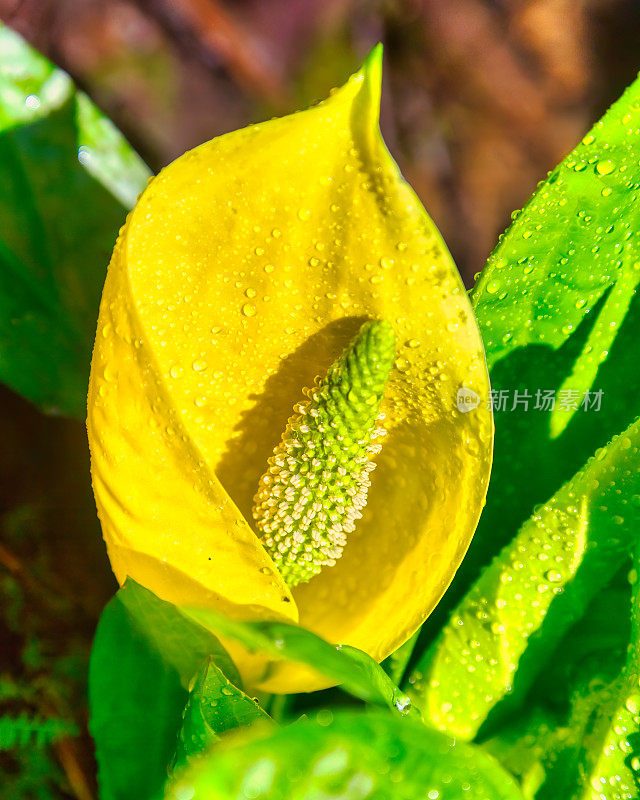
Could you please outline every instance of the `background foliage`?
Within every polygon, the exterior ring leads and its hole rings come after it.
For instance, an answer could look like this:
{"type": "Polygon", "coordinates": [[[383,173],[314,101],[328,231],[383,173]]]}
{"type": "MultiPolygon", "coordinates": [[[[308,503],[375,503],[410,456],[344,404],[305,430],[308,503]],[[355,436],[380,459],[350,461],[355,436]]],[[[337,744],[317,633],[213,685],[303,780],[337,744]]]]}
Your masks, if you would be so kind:
{"type": "MultiPolygon", "coordinates": [[[[394,155],[445,236],[469,285],[511,214],[633,78],[638,65],[638,13],[636,3],[545,0],[531,3],[357,2],[212,2],[149,0],[130,2],[0,0],[0,16],[68,72],[126,134],[154,171],[188,148],[216,134],[310,103],[354,69],[374,39],[386,42],[384,134],[394,155]]],[[[0,366],[3,445],[0,466],[0,798],[95,798],[93,747],[87,733],[86,680],[89,647],[100,611],[115,588],[103,551],[90,491],[82,408],[100,286],[116,232],[148,173],[115,130],[66,76],[3,31],[0,43],[0,366]]],[[[597,378],[617,404],[602,418],[575,417],[554,438],[546,435],[548,418],[515,413],[501,416],[496,443],[496,467],[488,506],[472,551],[446,600],[426,625],[416,645],[386,665],[396,684],[402,681],[418,706],[439,668],[461,691],[470,675],[465,662],[452,671],[447,633],[437,633],[451,611],[474,624],[465,642],[491,646],[491,629],[505,620],[483,618],[469,588],[502,545],[503,556],[482,579],[489,588],[503,586],[525,537],[544,548],[539,531],[579,530],[579,514],[559,485],[570,480],[579,491],[623,468],[636,441],[637,396],[632,344],[637,320],[632,252],[621,269],[552,308],[564,316],[553,347],[501,340],[515,320],[488,338],[494,388],[535,386],[542,378],[557,388],[589,375],[587,347],[612,350],[597,378]],[[584,462],[616,434],[624,436],[575,478],[584,462]]],[[[637,681],[625,648],[630,635],[629,548],[612,549],[606,574],[596,565],[601,592],[583,590],[592,574],[582,566],[561,576],[573,589],[557,595],[546,568],[530,576],[533,586],[547,585],[552,613],[541,622],[537,636],[512,642],[522,681],[511,693],[508,671],[491,675],[490,694],[506,701],[474,706],[473,730],[455,729],[470,719],[445,721],[463,739],[475,735],[539,799],[571,796],[577,775],[599,780],[611,742],[629,782],[636,744],[615,731],[632,728],[637,681]],[[528,668],[542,652],[547,666],[541,673],[528,668]],[[586,622],[574,622],[576,607],[587,610],[586,622]],[[602,708],[611,724],[596,722],[602,708]]],[[[496,273],[530,253],[531,241],[512,248],[515,236],[497,251],[474,296],[481,323],[499,317],[518,287],[508,283],[495,293],[496,273]]],[[[214,737],[219,722],[203,714],[201,698],[225,689],[227,678],[209,667],[192,690],[188,723],[214,737]]],[[[355,702],[336,690],[268,710],[276,718],[294,718],[309,707],[355,702]]],[[[178,668],[168,671],[150,648],[149,669],[163,669],[169,700],[179,707],[188,696],[178,668]]],[[[360,692],[374,692],[394,703],[393,688],[365,666],[360,692]]],[[[337,718],[334,740],[342,745],[368,735],[349,717],[337,718]]],[[[606,538],[615,538],[634,518],[621,508],[607,513],[606,538]]],[[[221,753],[217,779],[203,774],[202,781],[234,781],[237,758],[221,753]]],[[[239,693],[233,714],[261,716],[251,698],[239,693]]],[[[314,717],[303,734],[310,752],[326,719],[314,717]]],[[[388,724],[403,776],[416,768],[402,763],[402,735],[388,724]]],[[[546,277],[566,255],[558,243],[545,272],[546,277]]],[[[288,753],[293,743],[280,733],[273,752],[288,753]]],[[[118,606],[114,624],[129,624],[132,613],[118,606]]],[[[596,489],[588,489],[595,508],[610,504],[596,489]]],[[[575,276],[581,263],[574,258],[565,269],[575,276]]],[[[167,749],[167,732],[160,731],[157,747],[167,749]]],[[[524,229],[535,211],[515,223],[524,229]]]]}

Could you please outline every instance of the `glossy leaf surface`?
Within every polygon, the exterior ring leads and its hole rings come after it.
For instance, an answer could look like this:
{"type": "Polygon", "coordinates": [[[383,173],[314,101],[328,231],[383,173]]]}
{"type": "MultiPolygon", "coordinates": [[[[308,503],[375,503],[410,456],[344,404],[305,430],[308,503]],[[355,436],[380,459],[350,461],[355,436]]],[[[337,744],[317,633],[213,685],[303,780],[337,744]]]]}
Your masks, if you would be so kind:
{"type": "Polygon", "coordinates": [[[497,704],[520,702],[524,692],[570,626],[581,616],[590,600],[608,583],[633,548],[640,514],[640,420],[599,452],[547,503],[540,507],[484,572],[454,611],[452,617],[414,672],[415,682],[411,694],[424,709],[427,718],[443,729],[471,740],[497,704]]]}
{"type": "MultiPolygon", "coordinates": [[[[380,666],[365,653],[349,646],[334,646],[301,627],[279,622],[236,622],[209,610],[187,609],[187,613],[201,624],[225,637],[238,641],[251,651],[266,653],[276,660],[271,669],[278,669],[278,661],[285,659],[303,664],[310,668],[310,674],[319,673],[330,678],[352,694],[367,702],[385,705],[403,715],[415,714],[406,696],[400,692],[380,666]]],[[[286,668],[278,672],[286,675],[286,668]]]]}
{"type": "Polygon", "coordinates": [[[265,722],[270,718],[258,704],[227,679],[225,675],[212,659],[208,659],[191,688],[188,701],[184,711],[173,767],[175,771],[191,763],[194,758],[204,752],[225,733],[240,727],[247,727],[257,722],[265,722]]]}
{"type": "Polygon", "coordinates": [[[235,669],[217,641],[211,634],[183,616],[176,608],[160,600],[133,582],[128,582],[106,606],[97,629],[90,663],[90,730],[95,741],[102,800],[128,800],[133,796],[142,800],[151,800],[161,793],[181,729],[182,713],[188,698],[188,686],[206,660],[214,653],[216,662],[237,679],[235,669]]]}
{"type": "Polygon", "coordinates": [[[639,355],[640,297],[636,291],[640,275],[640,240],[637,233],[640,222],[637,198],[640,182],[640,81],[635,82],[541,185],[527,206],[518,214],[492,254],[472,294],[474,309],[483,335],[496,405],[500,404],[500,391],[508,394],[507,406],[496,411],[496,448],[492,485],[465,571],[454,593],[459,595],[469,579],[509,540],[537,504],[544,503],[580,469],[595,451],[630,425],[640,414],[640,374],[636,367],[639,355]],[[544,392],[555,392],[555,408],[544,410],[544,392]],[[522,396],[529,392],[528,410],[522,396]]]}
{"type": "Polygon", "coordinates": [[[84,417],[89,363],[100,292],[110,251],[125,212],[146,184],[149,172],[111,123],[75,88],[68,76],[30,48],[17,34],[0,24],[0,380],[45,410],[84,417]]]}
{"type": "Polygon", "coordinates": [[[303,720],[266,736],[245,743],[241,736],[211,753],[169,788],[165,800],[179,800],[187,796],[192,800],[221,800],[233,797],[250,797],[254,800],[305,800],[328,797],[338,800],[387,800],[392,797],[398,800],[422,800],[441,797],[450,800],[522,800],[514,781],[492,758],[473,746],[455,742],[437,731],[427,729],[415,721],[395,719],[389,715],[352,713],[334,714],[324,710],[314,719],[303,720]]]}

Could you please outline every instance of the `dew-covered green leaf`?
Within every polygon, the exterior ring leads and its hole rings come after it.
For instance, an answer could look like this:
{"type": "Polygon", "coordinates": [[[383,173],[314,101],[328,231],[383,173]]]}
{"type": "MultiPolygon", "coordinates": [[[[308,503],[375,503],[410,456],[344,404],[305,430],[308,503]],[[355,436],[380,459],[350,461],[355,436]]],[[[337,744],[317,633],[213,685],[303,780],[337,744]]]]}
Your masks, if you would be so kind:
{"type": "Polygon", "coordinates": [[[209,610],[189,608],[184,611],[209,628],[241,643],[250,650],[267,653],[277,660],[286,659],[307,664],[318,672],[336,681],[347,691],[366,702],[384,705],[403,715],[412,715],[416,712],[411,706],[406,695],[402,694],[381,667],[364,652],[349,646],[334,646],[309,631],[297,626],[279,622],[240,622],[232,620],[209,610]]]}
{"type": "MultiPolygon", "coordinates": [[[[583,686],[570,698],[570,708],[566,719],[560,719],[558,714],[538,704],[531,697],[531,709],[528,703],[522,713],[512,719],[491,738],[483,743],[483,747],[498,759],[502,765],[516,777],[527,800],[583,799],[582,791],[586,785],[583,761],[588,751],[600,752],[603,742],[601,721],[605,719],[611,723],[612,699],[618,695],[619,679],[607,683],[595,678],[583,686]]],[[[591,800],[592,795],[587,793],[583,800],[591,800]]]]}
{"type": "Polygon", "coordinates": [[[251,798],[255,800],[320,800],[327,797],[336,800],[421,800],[441,798],[448,800],[522,800],[514,779],[480,748],[458,742],[415,721],[379,713],[336,713],[321,711],[315,718],[307,719],[247,741],[241,734],[216,748],[167,788],[166,800],[226,800],[230,798],[251,798]]]}
{"type": "MultiPolygon", "coordinates": [[[[475,312],[482,330],[490,369],[524,350],[548,352],[553,367],[544,386],[575,394],[576,404],[557,402],[548,419],[548,438],[557,439],[580,412],[580,402],[586,392],[601,384],[599,370],[605,359],[620,355],[611,351],[630,312],[640,278],[640,241],[637,234],[640,221],[637,199],[640,186],[640,80],[635,82],[542,184],[495,248],[473,291],[475,312]],[[575,344],[561,364],[555,357],[573,338],[575,344]]],[[[626,424],[640,411],[640,399],[626,406],[626,424]]],[[[617,387],[622,390],[628,375],[617,375],[617,387]]],[[[605,404],[604,415],[610,417],[612,412],[605,404]]]]}
{"type": "Polygon", "coordinates": [[[175,751],[191,680],[210,656],[236,681],[237,674],[228,656],[214,636],[186,617],[174,606],[161,600],[135,582],[129,581],[105,607],[99,623],[92,651],[89,678],[90,730],[95,741],[102,800],[150,800],[161,794],[171,759],[175,751]]]}
{"type": "Polygon", "coordinates": [[[259,721],[266,722],[270,718],[258,704],[227,679],[224,673],[216,665],[212,659],[208,659],[197,677],[189,694],[189,698],[185,708],[174,761],[174,770],[180,769],[192,762],[193,758],[204,752],[225,733],[236,728],[249,726],[259,721]]]}
{"type": "Polygon", "coordinates": [[[600,800],[632,800],[640,795],[640,584],[638,576],[640,547],[636,551],[634,570],[630,575],[633,585],[631,639],[625,664],[617,680],[612,682],[601,691],[597,712],[586,731],[576,771],[577,789],[569,796],[571,800],[590,800],[595,796],[600,800]]]}
{"type": "Polygon", "coordinates": [[[483,744],[520,782],[525,797],[538,800],[555,800],[560,797],[569,799],[583,782],[582,767],[584,744],[598,717],[604,715],[611,720],[611,701],[625,662],[630,633],[629,613],[631,594],[628,577],[630,558],[608,586],[596,595],[583,616],[560,642],[524,699],[522,710],[493,733],[483,744]]]}
{"type": "Polygon", "coordinates": [[[640,419],[596,453],[586,466],[528,520],[513,539],[488,566],[457,607],[432,646],[424,653],[413,674],[410,695],[432,724],[466,739],[474,738],[491,713],[498,717],[522,701],[524,694],[564,634],[583,613],[590,600],[610,581],[635,545],[640,517],[640,419]]]}
{"type": "Polygon", "coordinates": [[[615,587],[605,592],[613,599],[603,603],[596,599],[585,616],[554,654],[554,661],[573,662],[572,674],[563,676],[555,663],[545,681],[538,681],[529,694],[526,705],[535,711],[517,717],[485,744],[486,748],[520,779],[525,796],[537,800],[594,800],[632,800],[638,796],[638,769],[640,762],[638,659],[636,630],[632,632],[633,647],[627,651],[630,591],[621,592],[615,587]],[[546,720],[542,725],[531,724],[540,720],[541,706],[546,699],[546,720]],[[573,658],[562,657],[561,649],[575,647],[573,658]],[[558,684],[555,693],[544,693],[555,677],[558,684]],[[608,606],[609,614],[605,620],[602,614],[608,606]],[[564,692],[564,704],[558,702],[564,692]],[[623,596],[627,602],[621,607],[623,596]]]}
{"type": "Polygon", "coordinates": [[[0,380],[47,411],[84,416],[90,357],[101,289],[111,249],[126,212],[148,180],[149,171],[111,123],[76,89],[68,76],[34,51],[18,35],[0,23],[0,380]]]}
{"type": "Polygon", "coordinates": [[[640,202],[640,81],[636,81],[542,184],[497,244],[472,293],[473,306],[483,337],[492,384],[496,431],[492,475],[485,509],[468,552],[449,590],[422,630],[421,649],[434,637],[451,611],[491,558],[509,541],[538,504],[544,503],[583,466],[592,453],[631,424],[640,413],[640,335],[640,296],[635,289],[640,279],[640,202]],[[551,396],[555,402],[553,410],[547,407],[551,396]]]}
{"type": "Polygon", "coordinates": [[[555,754],[555,750],[558,746],[558,741],[564,737],[566,731],[560,727],[555,716],[548,711],[534,705],[501,730],[500,735],[482,744],[484,748],[494,756],[519,782],[523,795],[528,800],[533,800],[545,781],[547,760],[550,754],[555,754]]]}

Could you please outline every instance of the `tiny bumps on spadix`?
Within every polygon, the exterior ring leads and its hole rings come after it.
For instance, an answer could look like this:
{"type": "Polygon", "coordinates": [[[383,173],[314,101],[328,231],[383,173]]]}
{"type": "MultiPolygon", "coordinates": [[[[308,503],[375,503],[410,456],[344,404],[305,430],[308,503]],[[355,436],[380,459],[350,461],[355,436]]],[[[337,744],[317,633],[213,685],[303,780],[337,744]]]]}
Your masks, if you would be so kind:
{"type": "Polygon", "coordinates": [[[354,339],[332,365],[324,378],[316,379],[315,385],[304,392],[307,399],[297,404],[262,478],[254,501],[253,516],[264,546],[276,563],[286,582],[292,587],[313,577],[324,567],[335,565],[366,504],[371,472],[376,466],[371,459],[382,449],[378,441],[384,434],[380,404],[395,356],[395,336],[392,325],[384,320],[373,320],[364,324],[354,339]]]}

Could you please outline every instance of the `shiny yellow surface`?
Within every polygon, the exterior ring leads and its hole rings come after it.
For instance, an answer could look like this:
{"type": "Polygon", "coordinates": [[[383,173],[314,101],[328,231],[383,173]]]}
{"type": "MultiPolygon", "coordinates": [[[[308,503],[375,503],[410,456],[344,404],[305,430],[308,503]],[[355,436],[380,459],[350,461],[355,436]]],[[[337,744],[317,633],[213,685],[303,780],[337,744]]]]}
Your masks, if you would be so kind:
{"type": "MultiPolygon", "coordinates": [[[[101,306],[90,384],[88,425],[96,499],[112,566],[120,582],[128,574],[164,599],[183,605],[208,605],[239,618],[279,617],[299,622],[330,641],[355,645],[381,660],[405,641],[428,615],[448,585],[467,548],[483,504],[491,463],[492,421],[487,405],[488,381],[481,341],[460,279],[435,227],[387,152],[378,129],[381,59],[376,49],[360,71],[326,101],[306,111],[219,137],[180,157],[149,184],[123,228],[110,265],[101,306]],[[302,391],[329,367],[368,318],[386,319],[394,325],[398,355],[382,402],[388,433],[374,473],[367,506],[339,561],[290,593],[252,529],[251,506],[258,482],[302,391]],[[475,390],[483,400],[477,408],[462,414],[455,404],[460,386],[475,390]]],[[[306,671],[271,666],[263,689],[290,691],[316,688],[318,682],[306,671]]],[[[234,652],[246,681],[257,684],[267,664],[234,652]]]]}

